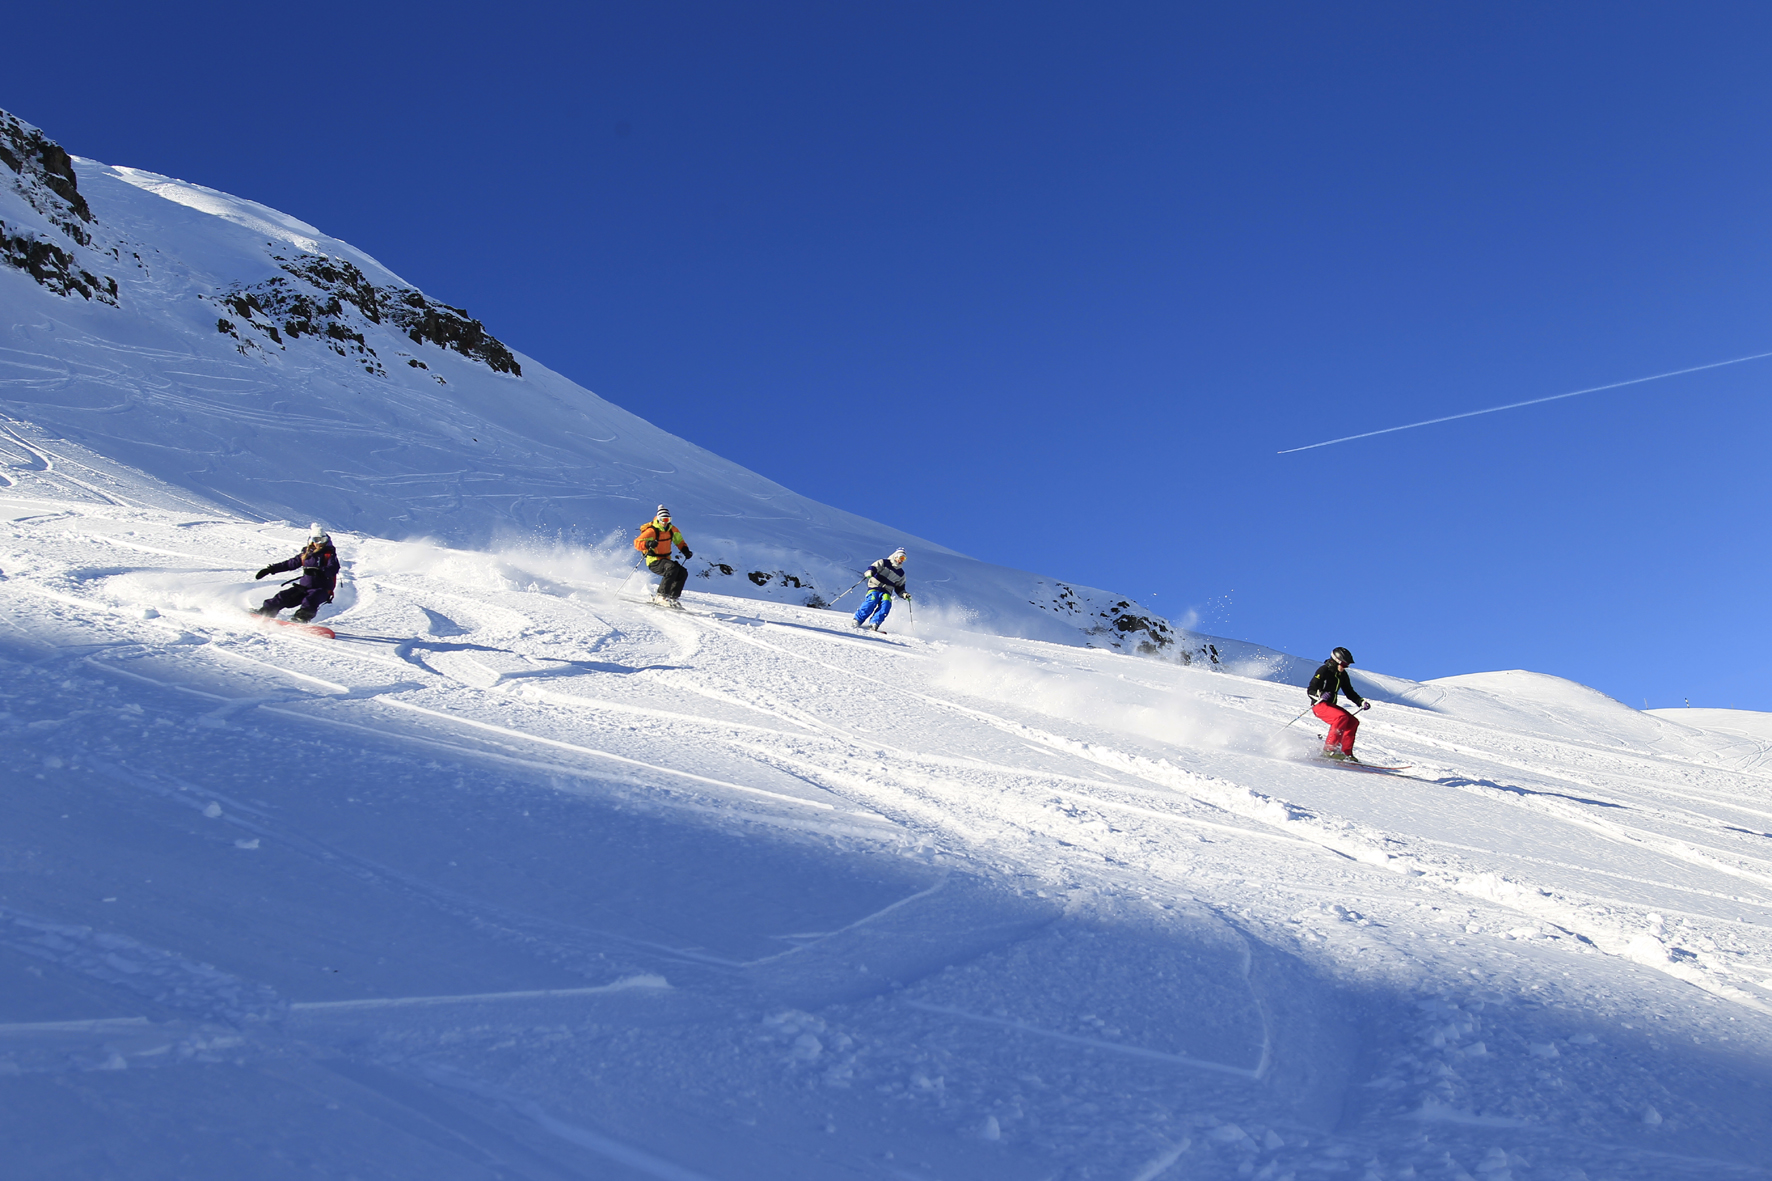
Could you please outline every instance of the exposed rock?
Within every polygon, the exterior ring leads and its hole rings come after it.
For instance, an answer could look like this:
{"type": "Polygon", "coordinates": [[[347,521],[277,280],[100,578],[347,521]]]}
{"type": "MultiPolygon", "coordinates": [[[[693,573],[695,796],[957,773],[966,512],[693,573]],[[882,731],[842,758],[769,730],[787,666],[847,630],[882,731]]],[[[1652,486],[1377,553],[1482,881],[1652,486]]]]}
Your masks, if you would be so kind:
{"type": "Polygon", "coordinates": [[[90,208],[80,192],[70,156],[60,145],[49,139],[37,128],[5,112],[0,112],[0,160],[16,175],[12,186],[34,208],[81,245],[89,245],[91,238],[85,223],[94,221],[90,208]]]}
{"type": "Polygon", "coordinates": [[[115,278],[101,277],[82,267],[72,248],[91,246],[93,214],[79,187],[69,154],[35,127],[6,112],[0,110],[0,161],[12,175],[0,174],[0,179],[9,179],[11,189],[67,239],[66,245],[47,239],[35,229],[0,220],[0,261],[30,274],[40,285],[63,297],[73,294],[114,305],[118,303],[118,287],[115,278]]]}
{"type": "MultiPolygon", "coordinates": [[[[375,350],[367,343],[362,330],[366,324],[388,325],[401,331],[415,344],[432,343],[483,363],[496,372],[521,376],[521,367],[512,353],[464,310],[439,303],[413,288],[376,286],[353,262],[328,256],[304,254],[292,259],[273,255],[284,273],[257,284],[229,289],[217,301],[282,347],[284,334],[292,341],[308,335],[322,340],[340,356],[355,357],[372,374],[386,376],[375,350]]],[[[411,358],[409,367],[429,369],[423,362],[411,358]]]]}
{"type": "Polygon", "coordinates": [[[26,231],[15,234],[0,220],[0,258],[9,265],[27,272],[40,284],[62,297],[76,292],[86,298],[114,305],[118,302],[118,287],[115,278],[101,278],[80,267],[72,253],[51,242],[45,241],[26,231]]]}

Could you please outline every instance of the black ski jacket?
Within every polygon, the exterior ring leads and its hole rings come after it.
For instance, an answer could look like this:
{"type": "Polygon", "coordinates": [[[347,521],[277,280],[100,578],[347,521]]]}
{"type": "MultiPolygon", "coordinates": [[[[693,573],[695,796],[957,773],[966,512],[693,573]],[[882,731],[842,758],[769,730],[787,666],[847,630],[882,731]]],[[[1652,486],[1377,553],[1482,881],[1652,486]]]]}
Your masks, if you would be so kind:
{"type": "Polygon", "coordinates": [[[1307,691],[1313,704],[1321,702],[1334,706],[1338,705],[1338,693],[1345,693],[1354,704],[1363,705],[1365,700],[1352,688],[1348,674],[1332,660],[1324,663],[1315,673],[1309,683],[1307,691]]]}
{"type": "Polygon", "coordinates": [[[319,547],[310,546],[294,557],[266,568],[269,573],[285,572],[299,569],[303,572],[299,583],[303,588],[324,590],[330,594],[335,591],[337,579],[341,568],[334,546],[329,543],[319,547]]]}

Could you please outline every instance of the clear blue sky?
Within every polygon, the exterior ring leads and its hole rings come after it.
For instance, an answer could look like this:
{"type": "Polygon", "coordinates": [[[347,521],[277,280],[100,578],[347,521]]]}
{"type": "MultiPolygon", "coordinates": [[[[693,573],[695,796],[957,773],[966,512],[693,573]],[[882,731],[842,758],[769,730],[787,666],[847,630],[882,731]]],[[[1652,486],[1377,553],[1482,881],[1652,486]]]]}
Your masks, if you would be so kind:
{"type": "Polygon", "coordinates": [[[172,174],[269,203],[364,248],[435,296],[467,307],[505,341],[652,421],[800,491],[990,560],[1132,593],[1177,618],[1197,608],[1202,628],[1314,656],[1345,643],[1366,667],[1419,677],[1520,666],[1581,679],[1629,702],[1770,708],[1766,444],[1772,360],[1284,457],[1279,448],[1772,348],[1772,8],[1762,4],[1332,5],[824,4],[84,4],[12,11],[0,102],[84,155],[172,174]]]}

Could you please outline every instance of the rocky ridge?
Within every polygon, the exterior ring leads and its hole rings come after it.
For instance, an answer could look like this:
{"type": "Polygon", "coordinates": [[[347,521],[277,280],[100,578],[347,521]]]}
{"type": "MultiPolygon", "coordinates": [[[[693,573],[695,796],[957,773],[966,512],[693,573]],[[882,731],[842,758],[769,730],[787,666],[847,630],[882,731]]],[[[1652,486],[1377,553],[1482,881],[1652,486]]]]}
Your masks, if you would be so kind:
{"type": "MultiPolygon", "coordinates": [[[[78,180],[69,153],[35,127],[6,112],[0,110],[0,163],[12,172],[7,194],[17,200],[0,204],[0,261],[27,273],[42,286],[63,297],[74,294],[113,305],[118,303],[117,279],[100,276],[81,264],[77,250],[93,246],[94,215],[78,187],[78,180]]],[[[120,249],[112,247],[112,258],[120,258],[120,249]]]]}
{"type": "MultiPolygon", "coordinates": [[[[306,253],[294,258],[272,255],[283,273],[252,285],[236,285],[217,298],[218,304],[238,317],[239,324],[225,316],[218,318],[217,331],[235,337],[243,354],[268,342],[280,349],[305,336],[320,339],[338,355],[358,360],[370,374],[387,375],[376,350],[368,343],[363,332],[368,325],[387,325],[401,332],[414,344],[432,343],[487,365],[495,372],[521,376],[521,366],[511,351],[462,309],[439,303],[413,288],[375,285],[352,261],[306,253]],[[243,329],[255,330],[257,337],[240,335],[243,329]]],[[[429,369],[421,359],[409,357],[406,364],[415,369],[429,369]]]]}

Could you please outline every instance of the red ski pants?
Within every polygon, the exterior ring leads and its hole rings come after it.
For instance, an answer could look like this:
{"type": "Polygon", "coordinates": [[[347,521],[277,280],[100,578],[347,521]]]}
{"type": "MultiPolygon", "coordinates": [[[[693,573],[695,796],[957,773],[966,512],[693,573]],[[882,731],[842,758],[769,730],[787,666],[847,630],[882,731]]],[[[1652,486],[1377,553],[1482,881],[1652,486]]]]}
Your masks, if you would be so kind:
{"type": "Polygon", "coordinates": [[[1339,707],[1325,703],[1319,703],[1312,708],[1312,714],[1330,725],[1330,730],[1325,742],[1325,749],[1339,748],[1343,753],[1352,753],[1359,721],[1352,713],[1339,707]]]}

